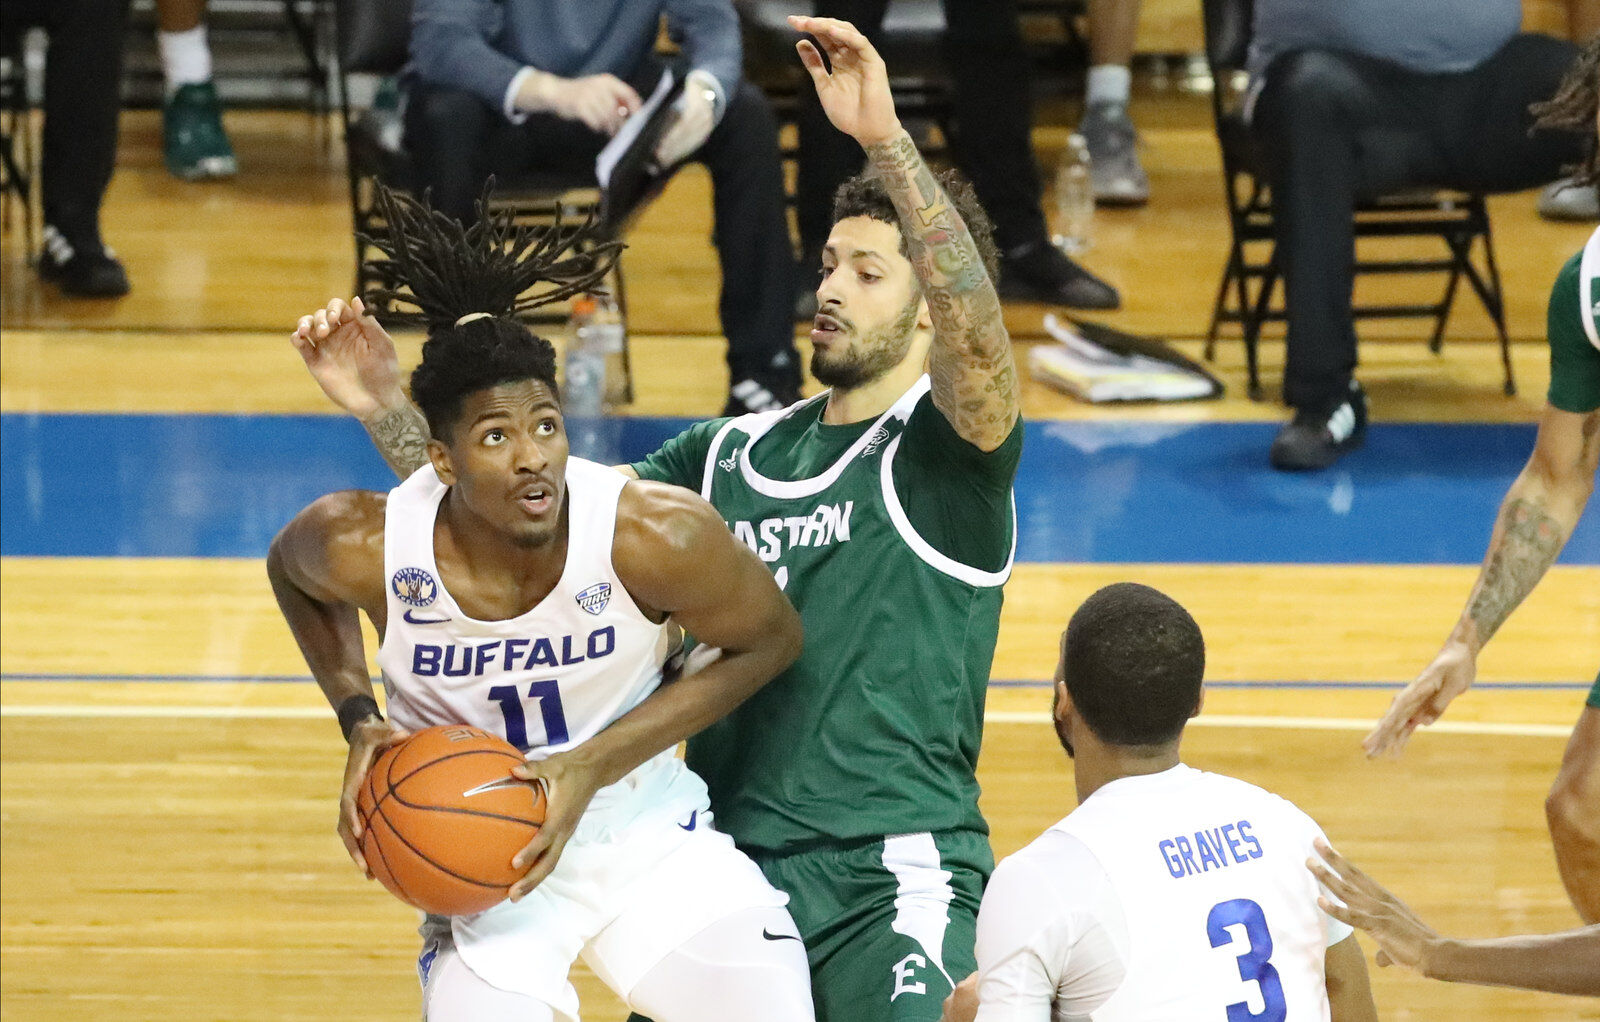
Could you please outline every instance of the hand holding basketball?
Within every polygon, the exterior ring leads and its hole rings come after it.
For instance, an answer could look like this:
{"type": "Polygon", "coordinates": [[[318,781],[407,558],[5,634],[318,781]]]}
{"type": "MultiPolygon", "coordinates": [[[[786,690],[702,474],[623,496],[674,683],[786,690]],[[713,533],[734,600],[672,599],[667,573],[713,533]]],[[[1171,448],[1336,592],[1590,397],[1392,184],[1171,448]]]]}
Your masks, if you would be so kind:
{"type": "Polygon", "coordinates": [[[541,784],[548,797],[544,822],[534,839],[516,855],[512,862],[515,869],[528,871],[510,888],[509,899],[516,901],[527,895],[554,870],[567,843],[594,795],[602,785],[599,768],[583,748],[579,747],[538,761],[525,762],[512,768],[512,775],[520,779],[541,784]]]}
{"type": "Polygon", "coordinates": [[[544,789],[512,776],[512,768],[525,762],[522,753],[502,737],[467,724],[428,727],[384,749],[366,770],[356,795],[361,854],[370,871],[392,894],[416,908],[436,915],[466,915],[484,911],[503,901],[524,872],[512,862],[545,819],[544,789]]]}
{"type": "Polygon", "coordinates": [[[362,420],[380,411],[405,403],[395,347],[391,337],[367,310],[360,296],[346,302],[335,297],[326,307],[301,317],[290,339],[323,391],[336,405],[362,420]]]}
{"type": "Polygon", "coordinates": [[[1394,698],[1388,710],[1362,743],[1368,756],[1399,755],[1415,728],[1435,723],[1455,698],[1467,690],[1475,679],[1476,661],[1471,651],[1463,642],[1448,642],[1432,663],[1412,682],[1394,698]]]}
{"type": "Polygon", "coordinates": [[[357,806],[357,794],[374,761],[384,750],[405,740],[411,734],[387,720],[375,717],[357,724],[351,734],[350,743],[340,801],[338,833],[352,859],[369,880],[374,875],[361,850],[363,828],[357,806]]]}

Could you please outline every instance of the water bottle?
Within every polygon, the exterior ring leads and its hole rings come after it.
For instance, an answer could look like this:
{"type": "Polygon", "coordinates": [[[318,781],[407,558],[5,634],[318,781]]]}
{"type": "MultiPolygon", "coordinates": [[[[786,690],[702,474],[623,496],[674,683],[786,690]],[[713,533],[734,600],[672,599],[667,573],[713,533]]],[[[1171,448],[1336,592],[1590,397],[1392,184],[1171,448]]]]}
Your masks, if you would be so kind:
{"type": "Polygon", "coordinates": [[[606,346],[616,341],[614,334],[620,327],[620,319],[614,326],[598,320],[599,304],[594,296],[582,295],[572,301],[562,391],[562,407],[571,454],[608,464],[617,462],[620,421],[606,418],[607,360],[606,346]]]}
{"type": "Polygon", "coordinates": [[[1086,141],[1081,134],[1074,133],[1070,136],[1056,174],[1055,193],[1057,212],[1057,232],[1051,239],[1057,248],[1069,255],[1075,255],[1090,247],[1094,211],[1094,200],[1090,169],[1090,157],[1086,141]]]}
{"type": "Polygon", "coordinates": [[[609,294],[601,292],[592,296],[595,303],[595,309],[586,327],[593,344],[602,354],[604,365],[602,405],[606,415],[627,403],[627,378],[623,358],[626,340],[624,324],[619,306],[609,294]]]}
{"type": "Polygon", "coordinates": [[[605,383],[605,359],[592,325],[597,305],[592,296],[578,296],[571,304],[562,399],[563,412],[568,419],[598,418],[603,412],[603,399],[605,383]]]}

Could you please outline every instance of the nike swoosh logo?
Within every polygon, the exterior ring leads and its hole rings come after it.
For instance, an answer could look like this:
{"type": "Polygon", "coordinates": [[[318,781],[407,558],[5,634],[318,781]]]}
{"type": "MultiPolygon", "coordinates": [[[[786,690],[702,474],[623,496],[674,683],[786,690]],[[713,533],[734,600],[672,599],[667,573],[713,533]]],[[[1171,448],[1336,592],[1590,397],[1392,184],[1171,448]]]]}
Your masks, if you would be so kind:
{"type": "Polygon", "coordinates": [[[801,941],[800,937],[796,935],[784,934],[774,934],[767,930],[763,929],[762,937],[769,941],[776,941],[788,939],[790,940],[801,941]]]}
{"type": "Polygon", "coordinates": [[[446,617],[434,618],[424,618],[414,616],[414,611],[410,610],[406,610],[403,615],[403,619],[409,623],[419,625],[429,625],[449,622],[450,618],[446,617]]]}
{"type": "Polygon", "coordinates": [[[696,826],[698,811],[692,811],[689,820],[687,824],[682,823],[678,824],[680,828],[689,831],[693,831],[696,826]]]}
{"type": "Polygon", "coordinates": [[[528,783],[514,777],[505,777],[479,785],[462,793],[462,797],[468,797],[487,792],[521,786],[525,787],[528,783]]]}

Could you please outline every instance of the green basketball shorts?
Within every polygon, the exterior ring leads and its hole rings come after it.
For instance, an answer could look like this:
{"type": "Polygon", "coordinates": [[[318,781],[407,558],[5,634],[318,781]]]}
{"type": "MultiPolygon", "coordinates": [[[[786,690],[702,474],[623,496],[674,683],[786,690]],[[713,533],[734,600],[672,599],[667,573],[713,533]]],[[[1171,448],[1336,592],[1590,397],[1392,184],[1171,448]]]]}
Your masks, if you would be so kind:
{"type": "Polygon", "coordinates": [[[1597,675],[1596,681],[1590,692],[1586,702],[1587,706],[1600,709],[1600,675],[1597,675]]]}
{"type": "Polygon", "coordinates": [[[937,1022],[952,986],[975,970],[975,924],[984,885],[994,865],[987,837],[972,830],[894,836],[860,845],[811,849],[784,855],[751,855],[771,883],[791,896],[789,908],[806,945],[810,963],[817,1022],[937,1022]]]}

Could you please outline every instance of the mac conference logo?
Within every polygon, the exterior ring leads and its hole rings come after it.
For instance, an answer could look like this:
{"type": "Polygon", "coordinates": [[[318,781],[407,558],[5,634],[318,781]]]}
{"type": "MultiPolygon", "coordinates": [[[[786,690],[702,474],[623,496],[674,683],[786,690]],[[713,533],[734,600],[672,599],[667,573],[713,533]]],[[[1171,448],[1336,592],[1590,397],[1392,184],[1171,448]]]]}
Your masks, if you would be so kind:
{"type": "Polygon", "coordinates": [[[434,603],[438,594],[438,586],[431,574],[421,568],[407,567],[397,570],[391,581],[391,589],[399,600],[412,607],[425,607],[434,603]]]}
{"type": "Polygon", "coordinates": [[[611,585],[607,582],[600,582],[589,587],[576,594],[575,600],[583,610],[593,615],[599,615],[608,604],[612,589],[611,585]]]}

